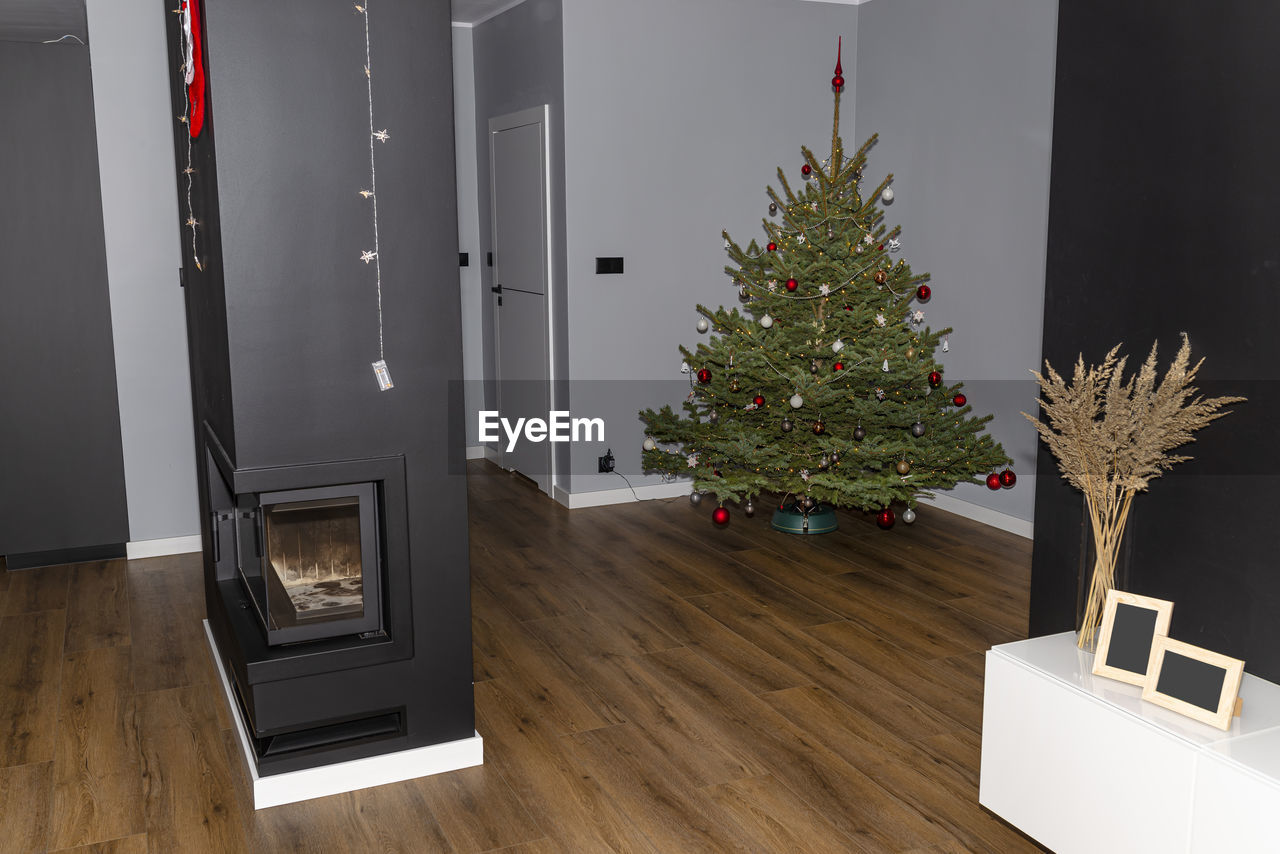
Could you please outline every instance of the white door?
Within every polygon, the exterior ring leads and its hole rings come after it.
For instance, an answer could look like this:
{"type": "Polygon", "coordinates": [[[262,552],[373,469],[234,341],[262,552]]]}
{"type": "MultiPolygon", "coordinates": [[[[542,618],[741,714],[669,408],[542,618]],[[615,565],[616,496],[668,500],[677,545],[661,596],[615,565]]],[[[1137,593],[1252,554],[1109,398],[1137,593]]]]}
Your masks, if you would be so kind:
{"type": "MultiPolygon", "coordinates": [[[[493,301],[497,375],[497,403],[500,415],[514,425],[517,418],[548,418],[550,407],[550,364],[548,288],[550,280],[548,234],[547,141],[547,110],[542,107],[490,120],[491,201],[494,255],[493,301]]],[[[534,443],[521,438],[509,452],[505,435],[501,445],[501,465],[532,478],[544,492],[551,495],[553,479],[551,445],[545,441],[534,443]]]]}

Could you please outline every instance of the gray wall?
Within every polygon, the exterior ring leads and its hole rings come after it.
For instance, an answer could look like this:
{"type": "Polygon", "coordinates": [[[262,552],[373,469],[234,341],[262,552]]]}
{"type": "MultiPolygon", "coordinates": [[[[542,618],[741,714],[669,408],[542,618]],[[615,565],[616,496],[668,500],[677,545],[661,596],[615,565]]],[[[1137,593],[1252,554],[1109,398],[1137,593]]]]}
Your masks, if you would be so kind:
{"type": "MultiPolygon", "coordinates": [[[[568,219],[569,355],[574,415],[606,417],[606,443],[633,484],[657,483],[658,476],[639,476],[643,432],[638,409],[681,400],[678,344],[697,344],[695,304],[737,305],[737,296],[724,272],[723,228],[742,243],[762,235],[761,221],[767,214],[766,185],[776,182],[777,167],[797,173],[803,144],[820,153],[829,149],[832,113],[831,81],[838,34],[844,37],[843,65],[848,83],[842,100],[843,136],[850,143],[855,89],[855,46],[859,28],[857,7],[790,0],[564,0],[564,59],[568,219]],[[595,256],[624,255],[625,275],[595,276],[595,256]],[[672,381],[678,396],[666,396],[652,381],[672,381]]],[[[573,492],[626,488],[617,476],[593,474],[604,445],[573,444],[573,492]]]]}
{"type": "Polygon", "coordinates": [[[0,277],[0,490],[0,554],[54,551],[124,543],[128,530],[111,331],[88,49],[79,45],[0,42],[0,277]]]}
{"type": "Polygon", "coordinates": [[[885,173],[894,172],[895,201],[885,210],[888,222],[903,224],[903,255],[915,269],[933,273],[933,297],[923,308],[929,326],[954,328],[949,353],[939,353],[948,381],[964,380],[973,409],[996,414],[988,429],[1013,459],[1019,482],[1016,488],[994,493],[979,485],[960,485],[952,496],[1024,520],[1033,519],[1036,433],[1018,412],[1035,412],[1037,391],[1027,371],[1038,368],[1040,360],[1057,10],[1057,0],[876,0],[859,7],[856,133],[859,139],[878,132],[880,141],[870,154],[868,178],[877,182],[885,173]]]}
{"type": "Polygon", "coordinates": [[[163,10],[152,0],[87,0],[103,213],[125,476],[129,509],[129,540],[138,541],[197,534],[199,526],[184,308],[179,282],[178,222],[163,10]]]}
{"type": "MultiPolygon", "coordinates": [[[[473,28],[476,164],[482,298],[484,377],[494,376],[493,303],[488,289],[493,286],[493,268],[484,265],[484,255],[492,249],[488,133],[488,119],[545,104],[550,105],[550,158],[553,252],[550,308],[558,338],[551,342],[558,377],[567,376],[565,277],[566,229],[565,204],[565,78],[561,0],[528,0],[521,4],[473,28]]],[[[491,408],[494,397],[491,387],[486,395],[491,408]]],[[[563,399],[563,390],[555,389],[555,400],[563,399]]],[[[561,464],[565,461],[564,446],[559,446],[561,464]]]]}

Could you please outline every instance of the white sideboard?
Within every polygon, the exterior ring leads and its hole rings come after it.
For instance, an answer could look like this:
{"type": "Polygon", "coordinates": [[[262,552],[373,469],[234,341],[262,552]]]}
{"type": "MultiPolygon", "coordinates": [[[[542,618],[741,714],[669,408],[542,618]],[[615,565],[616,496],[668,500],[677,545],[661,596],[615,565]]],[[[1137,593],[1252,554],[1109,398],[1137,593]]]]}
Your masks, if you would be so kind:
{"type": "Polygon", "coordinates": [[[980,795],[981,804],[1058,854],[1077,852],[1203,852],[1280,850],[1280,686],[1246,674],[1242,684],[1243,712],[1227,733],[1141,700],[1141,688],[1091,674],[1094,654],[1077,649],[1072,632],[996,646],[986,656],[980,795]]]}

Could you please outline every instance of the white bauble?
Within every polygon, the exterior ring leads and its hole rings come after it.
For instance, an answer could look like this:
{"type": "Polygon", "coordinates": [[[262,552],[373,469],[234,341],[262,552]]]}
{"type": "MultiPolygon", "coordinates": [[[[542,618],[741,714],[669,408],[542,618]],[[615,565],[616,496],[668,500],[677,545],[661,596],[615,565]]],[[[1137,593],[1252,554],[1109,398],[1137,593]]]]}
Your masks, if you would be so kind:
{"type": "Polygon", "coordinates": [[[792,407],[798,409],[803,405],[803,399],[799,393],[795,393],[790,399],[789,402],[792,407]]]}
{"type": "Polygon", "coordinates": [[[882,200],[886,203],[891,203],[894,198],[894,192],[892,188],[886,188],[881,195],[882,200]]]}
{"type": "Polygon", "coordinates": [[[656,449],[657,445],[654,439],[650,437],[646,437],[643,442],[643,448],[647,451],[651,451],[656,449]]]}
{"type": "Polygon", "coordinates": [[[902,521],[907,524],[913,524],[917,517],[916,512],[910,507],[903,511],[901,517],[902,521]]]}
{"type": "Polygon", "coordinates": [[[844,348],[845,344],[841,339],[837,339],[832,343],[831,348],[834,353],[838,353],[844,348]]]}
{"type": "Polygon", "coordinates": [[[697,322],[696,327],[698,332],[703,333],[707,332],[709,328],[709,321],[704,317],[700,317],[697,322]]]}
{"type": "Polygon", "coordinates": [[[770,315],[766,314],[759,319],[760,326],[766,329],[770,328],[774,322],[773,318],[770,315]]]}

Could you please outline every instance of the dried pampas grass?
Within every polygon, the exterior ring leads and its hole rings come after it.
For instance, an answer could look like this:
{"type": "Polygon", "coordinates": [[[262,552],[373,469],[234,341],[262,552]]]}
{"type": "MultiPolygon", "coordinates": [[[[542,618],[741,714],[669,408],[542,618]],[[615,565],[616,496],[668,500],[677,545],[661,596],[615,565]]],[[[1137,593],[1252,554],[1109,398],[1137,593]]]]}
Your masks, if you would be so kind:
{"type": "Polygon", "coordinates": [[[1064,479],[1083,492],[1088,507],[1096,551],[1096,558],[1078,644],[1081,648],[1092,647],[1107,592],[1114,586],[1114,570],[1119,547],[1134,494],[1147,490],[1151,481],[1190,456],[1169,452],[1194,440],[1194,432],[1227,413],[1221,407],[1246,400],[1242,397],[1201,398],[1192,383],[1204,359],[1191,366],[1189,337],[1183,332],[1182,345],[1164,377],[1157,382],[1155,343],[1138,373],[1124,379],[1127,356],[1119,356],[1120,344],[1110,350],[1100,365],[1085,367],[1082,355],[1078,358],[1070,385],[1045,361],[1045,376],[1033,371],[1042,393],[1038,402],[1047,417],[1047,423],[1025,413],[1058,461],[1064,479]]]}

